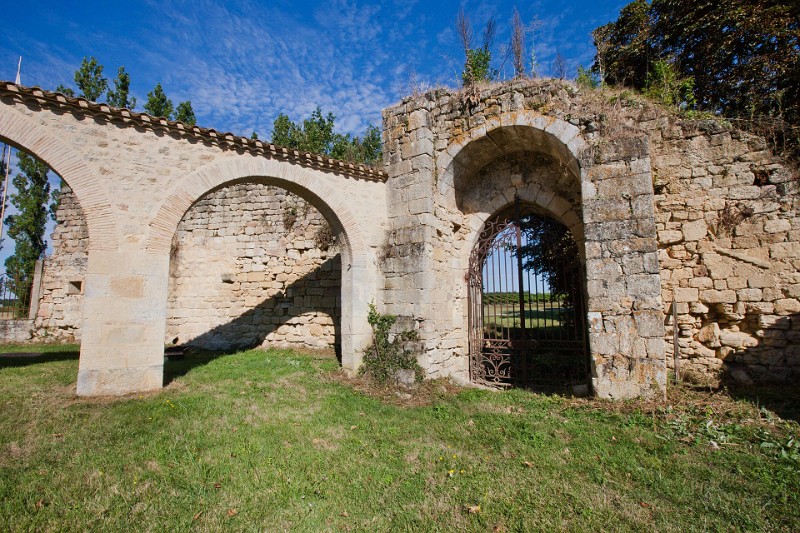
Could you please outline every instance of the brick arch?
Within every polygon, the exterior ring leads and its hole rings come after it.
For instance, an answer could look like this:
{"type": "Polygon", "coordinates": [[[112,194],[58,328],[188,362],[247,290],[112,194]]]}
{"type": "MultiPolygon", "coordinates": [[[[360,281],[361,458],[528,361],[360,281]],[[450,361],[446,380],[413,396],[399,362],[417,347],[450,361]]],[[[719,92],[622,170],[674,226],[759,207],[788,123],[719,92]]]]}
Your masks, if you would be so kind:
{"type": "Polygon", "coordinates": [[[78,150],[69,146],[30,118],[21,114],[13,106],[0,106],[0,137],[3,141],[36,157],[45,163],[69,185],[83,210],[88,229],[90,250],[98,250],[111,251],[117,249],[117,230],[113,207],[97,173],[85,164],[78,150]]]}
{"type": "Polygon", "coordinates": [[[356,218],[347,205],[347,198],[339,191],[326,184],[322,173],[275,160],[241,155],[235,158],[228,158],[207,164],[184,177],[167,193],[166,198],[150,226],[146,247],[148,252],[156,254],[168,253],[173,236],[182,217],[194,203],[210,192],[230,184],[258,180],[269,185],[280,187],[300,196],[316,208],[337,232],[341,232],[344,238],[346,256],[351,262],[364,258],[365,246],[356,218]]]}
{"type": "Polygon", "coordinates": [[[580,182],[584,181],[585,171],[592,161],[586,157],[588,145],[581,135],[578,127],[554,117],[549,117],[532,112],[510,112],[487,118],[487,122],[470,130],[450,144],[437,158],[436,168],[439,175],[438,184],[438,191],[445,199],[454,200],[456,174],[458,170],[465,170],[467,166],[476,170],[501,155],[527,149],[544,152],[554,157],[562,163],[566,171],[570,172],[580,182]]]}

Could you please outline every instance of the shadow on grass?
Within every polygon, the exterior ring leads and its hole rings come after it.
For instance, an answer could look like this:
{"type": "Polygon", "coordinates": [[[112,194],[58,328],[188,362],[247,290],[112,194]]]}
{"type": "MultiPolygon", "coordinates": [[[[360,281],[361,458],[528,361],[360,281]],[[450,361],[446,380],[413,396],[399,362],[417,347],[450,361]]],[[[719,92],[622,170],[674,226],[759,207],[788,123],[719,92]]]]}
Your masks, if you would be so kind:
{"type": "Polygon", "coordinates": [[[726,388],[731,397],[746,400],[760,407],[765,407],[785,420],[791,420],[800,423],[800,391],[797,384],[774,384],[752,385],[745,386],[736,384],[728,384],[726,388]]]}
{"type": "Polygon", "coordinates": [[[197,367],[205,365],[219,358],[240,352],[243,349],[215,350],[205,350],[197,348],[187,348],[182,355],[169,355],[165,358],[164,367],[164,386],[169,385],[172,381],[185,375],[197,367]]]}
{"type": "Polygon", "coordinates": [[[52,362],[72,360],[78,360],[79,356],[79,350],[74,350],[55,352],[22,352],[0,353],[0,368],[22,367],[52,362]]]}

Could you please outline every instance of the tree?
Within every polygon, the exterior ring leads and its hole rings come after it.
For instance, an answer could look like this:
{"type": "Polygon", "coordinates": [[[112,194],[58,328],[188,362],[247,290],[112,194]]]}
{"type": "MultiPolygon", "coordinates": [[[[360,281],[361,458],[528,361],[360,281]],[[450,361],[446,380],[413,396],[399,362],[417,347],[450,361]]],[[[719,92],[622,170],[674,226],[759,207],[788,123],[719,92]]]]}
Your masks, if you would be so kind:
{"type": "Polygon", "coordinates": [[[366,164],[367,165],[376,165],[381,162],[382,152],[382,144],[380,131],[376,126],[369,125],[362,139],[359,137],[352,137],[348,134],[344,135],[339,134],[335,134],[333,147],[331,151],[330,156],[335,158],[350,162],[366,164]]]}
{"type": "Polygon", "coordinates": [[[580,255],[575,241],[570,231],[562,224],[550,218],[531,214],[520,217],[520,229],[525,235],[525,244],[519,250],[523,263],[523,269],[534,272],[548,284],[551,296],[562,298],[561,320],[570,328],[577,327],[577,331],[583,331],[584,324],[575,324],[575,320],[581,320],[582,313],[575,313],[574,309],[583,309],[583,291],[580,283],[575,282],[581,278],[580,255]]]}
{"type": "Polygon", "coordinates": [[[565,59],[560,52],[557,52],[552,64],[553,75],[558,78],[564,80],[567,76],[567,64],[565,59]]]}
{"type": "Polygon", "coordinates": [[[60,84],[55,88],[55,92],[57,92],[70,97],[75,97],[75,95],[74,90],[61,84],[60,84]]]}
{"type": "Polygon", "coordinates": [[[187,100],[178,104],[175,115],[175,120],[182,122],[189,125],[196,125],[196,117],[192,107],[191,102],[187,100]]]}
{"type": "Polygon", "coordinates": [[[693,83],[692,91],[697,108],[731,117],[780,117],[793,125],[800,121],[800,3],[786,0],[654,0],[650,5],[644,0],[635,0],[622,9],[619,19],[599,28],[593,33],[597,50],[595,68],[603,71],[607,81],[643,89],[656,62],[664,61],[670,64],[678,78],[693,83]]]}
{"type": "Polygon", "coordinates": [[[318,106],[308,119],[303,120],[302,124],[291,121],[287,115],[282,113],[274,120],[271,142],[276,145],[301,151],[321,154],[350,162],[372,165],[379,163],[382,155],[380,130],[372,125],[368,127],[363,137],[353,137],[349,134],[343,134],[335,132],[335,116],[331,113],[324,114],[318,106]]]}
{"type": "Polygon", "coordinates": [[[586,68],[581,65],[577,66],[577,74],[575,80],[576,84],[581,87],[594,89],[600,86],[600,82],[596,74],[589,69],[586,68]]]}
{"type": "Polygon", "coordinates": [[[644,94],[669,106],[677,106],[684,109],[694,108],[696,103],[693,94],[694,82],[693,78],[685,78],[680,76],[674,63],[664,60],[658,60],[652,64],[650,71],[645,80],[644,94]]]}
{"type": "Polygon", "coordinates": [[[147,101],[144,105],[144,110],[149,114],[156,117],[163,117],[169,119],[171,119],[174,110],[173,103],[170,99],[167,98],[160,83],[158,83],[152,91],[147,94],[147,101]]]}
{"type": "Polygon", "coordinates": [[[472,48],[472,27],[468,17],[462,9],[457,16],[456,28],[465,53],[465,64],[462,73],[462,83],[466,87],[482,81],[493,81],[497,76],[497,71],[491,68],[491,49],[496,33],[496,23],[493,17],[488,20],[484,29],[482,46],[478,48],[472,48]]]}
{"type": "Polygon", "coordinates": [[[129,97],[130,79],[129,75],[125,70],[124,66],[119,67],[117,76],[114,81],[114,90],[108,90],[107,97],[108,104],[120,108],[134,109],[136,104],[136,97],[129,97]]]}
{"type": "Polygon", "coordinates": [[[652,39],[653,22],[651,8],[646,0],[636,0],[623,7],[617,20],[595,29],[592,34],[597,52],[593,69],[600,77],[602,83],[629,85],[642,90],[649,70],[651,60],[657,56],[655,48],[656,44],[652,39]]]}
{"type": "Polygon", "coordinates": [[[292,122],[287,115],[280,113],[273,123],[273,128],[271,142],[276,145],[288,148],[299,148],[301,133],[297,125],[292,122]]]}
{"type": "Polygon", "coordinates": [[[74,75],[74,80],[80,91],[79,96],[91,101],[98,101],[108,87],[107,79],[102,76],[103,68],[94,57],[88,58],[84,57],[81,65],[74,75]]]}
{"type": "Polygon", "coordinates": [[[23,299],[23,305],[28,305],[30,296],[26,290],[32,280],[36,261],[43,257],[46,247],[44,236],[48,213],[47,205],[50,198],[50,187],[47,175],[49,169],[46,164],[23,152],[18,152],[18,165],[21,172],[14,177],[13,182],[16,192],[10,196],[11,203],[17,208],[18,213],[6,217],[5,222],[8,227],[8,234],[15,244],[14,254],[5,261],[6,272],[11,280],[17,297],[23,299]]]}

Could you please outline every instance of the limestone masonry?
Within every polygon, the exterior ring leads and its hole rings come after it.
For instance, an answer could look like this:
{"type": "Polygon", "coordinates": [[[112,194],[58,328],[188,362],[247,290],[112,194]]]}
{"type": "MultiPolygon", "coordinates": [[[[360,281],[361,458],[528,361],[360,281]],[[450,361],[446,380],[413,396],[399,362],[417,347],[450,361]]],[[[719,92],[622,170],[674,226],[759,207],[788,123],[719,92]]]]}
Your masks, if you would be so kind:
{"type": "Polygon", "coordinates": [[[344,369],[356,370],[371,334],[365,317],[370,301],[419,333],[422,364],[428,376],[468,379],[467,271],[470,255],[486,222],[518,198],[532,211],[561,221],[576,239],[584,268],[592,391],[603,398],[661,397],[677,358],[684,377],[702,382],[797,381],[800,376],[800,199],[798,176],[770,151],[765,141],[719,120],[684,120],[627,94],[579,89],[567,82],[535,79],[457,92],[439,90],[408,98],[384,112],[384,173],[231,136],[5,83],[0,88],[0,137],[48,162],[67,181],[53,238],[53,254],[45,264],[34,337],[82,341],[78,394],[117,394],[160,387],[165,341],[214,348],[266,345],[338,348],[344,369]]]}

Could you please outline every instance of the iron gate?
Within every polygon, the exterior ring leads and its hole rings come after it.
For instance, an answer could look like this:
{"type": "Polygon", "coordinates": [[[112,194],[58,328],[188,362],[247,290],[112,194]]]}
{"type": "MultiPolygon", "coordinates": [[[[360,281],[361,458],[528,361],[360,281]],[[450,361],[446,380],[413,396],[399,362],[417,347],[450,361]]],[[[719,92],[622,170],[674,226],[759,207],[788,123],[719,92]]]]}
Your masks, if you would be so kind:
{"type": "Polygon", "coordinates": [[[572,385],[588,383],[588,357],[586,352],[585,309],[582,285],[582,269],[574,240],[566,228],[554,220],[533,214],[521,215],[520,201],[517,197],[512,211],[488,220],[471,255],[469,270],[469,323],[470,373],[473,381],[499,386],[516,386],[554,391],[568,391],[572,385]]]}

